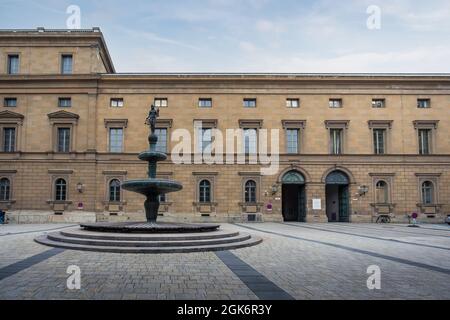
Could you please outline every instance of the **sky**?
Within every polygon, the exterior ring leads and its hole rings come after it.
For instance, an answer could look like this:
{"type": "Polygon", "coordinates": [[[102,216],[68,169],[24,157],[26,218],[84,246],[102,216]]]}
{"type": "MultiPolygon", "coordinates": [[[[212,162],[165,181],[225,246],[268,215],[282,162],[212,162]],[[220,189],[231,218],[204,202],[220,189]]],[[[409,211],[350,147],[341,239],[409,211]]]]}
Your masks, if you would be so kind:
{"type": "Polygon", "coordinates": [[[243,72],[316,73],[380,73],[450,73],[450,0],[319,0],[315,1],[299,0],[112,0],[0,0],[0,28],[66,28],[66,22],[70,15],[65,12],[71,4],[80,7],[81,28],[101,27],[117,72],[243,72]],[[380,20],[375,20],[374,11],[366,12],[370,6],[379,8],[380,20]],[[369,22],[380,21],[379,28],[367,27],[368,18],[369,22]]]}

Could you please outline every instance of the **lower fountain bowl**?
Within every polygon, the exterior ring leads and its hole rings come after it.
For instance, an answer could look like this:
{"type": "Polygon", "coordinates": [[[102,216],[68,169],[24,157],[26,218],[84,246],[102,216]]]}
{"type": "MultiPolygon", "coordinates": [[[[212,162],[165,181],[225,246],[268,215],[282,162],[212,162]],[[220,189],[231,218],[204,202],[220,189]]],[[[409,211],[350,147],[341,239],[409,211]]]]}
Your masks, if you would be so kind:
{"type": "Polygon", "coordinates": [[[84,229],[91,231],[109,232],[128,233],[192,233],[209,232],[217,230],[220,226],[219,224],[210,224],[198,223],[200,224],[185,223],[143,222],[119,222],[115,223],[103,222],[97,223],[87,223],[79,225],[84,229]]]}
{"type": "Polygon", "coordinates": [[[122,183],[122,188],[126,190],[139,193],[144,195],[155,194],[164,194],[181,190],[183,186],[179,182],[170,180],[162,179],[143,179],[141,180],[132,180],[126,181],[122,183]]]}

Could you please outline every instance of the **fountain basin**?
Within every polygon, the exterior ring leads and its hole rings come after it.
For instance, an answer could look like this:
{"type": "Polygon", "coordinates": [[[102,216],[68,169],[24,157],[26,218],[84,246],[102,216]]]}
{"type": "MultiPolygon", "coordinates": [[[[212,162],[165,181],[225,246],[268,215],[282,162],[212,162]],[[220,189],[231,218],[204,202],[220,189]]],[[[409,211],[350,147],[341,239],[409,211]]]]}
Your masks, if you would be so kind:
{"type": "Polygon", "coordinates": [[[139,154],[138,157],[140,160],[145,161],[152,163],[154,162],[163,161],[167,159],[167,155],[164,153],[156,151],[144,151],[139,154]]]}
{"type": "Polygon", "coordinates": [[[164,194],[177,191],[182,190],[182,186],[180,182],[164,179],[142,179],[140,180],[132,180],[126,181],[122,184],[122,188],[126,190],[138,193],[147,196],[158,194],[164,194]]]}

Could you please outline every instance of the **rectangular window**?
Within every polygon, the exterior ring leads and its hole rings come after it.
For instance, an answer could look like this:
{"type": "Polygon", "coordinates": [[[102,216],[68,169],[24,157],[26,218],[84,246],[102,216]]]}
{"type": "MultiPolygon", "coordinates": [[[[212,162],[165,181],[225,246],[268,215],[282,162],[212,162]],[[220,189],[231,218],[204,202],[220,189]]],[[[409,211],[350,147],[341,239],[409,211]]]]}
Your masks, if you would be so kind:
{"type": "Polygon", "coordinates": [[[430,99],[418,99],[417,102],[417,107],[420,108],[429,108],[431,107],[431,103],[430,99]]]}
{"type": "Polygon", "coordinates": [[[287,153],[292,154],[297,154],[299,150],[299,130],[297,129],[287,129],[286,132],[287,153]]]}
{"type": "Polygon", "coordinates": [[[110,128],[109,131],[109,152],[114,153],[121,153],[123,150],[123,128],[110,128]]]}
{"type": "Polygon", "coordinates": [[[290,99],[286,99],[286,107],[291,108],[298,108],[300,104],[300,103],[299,99],[294,99],[288,98],[290,99]]]}
{"type": "Polygon", "coordinates": [[[4,106],[7,107],[17,107],[17,98],[4,98],[4,106]]]}
{"type": "Polygon", "coordinates": [[[198,106],[201,108],[211,108],[212,106],[212,99],[210,98],[201,98],[200,97],[198,106]]]}
{"type": "Polygon", "coordinates": [[[331,154],[336,154],[334,155],[342,154],[343,146],[343,136],[342,138],[343,130],[341,129],[330,129],[330,133],[331,151],[330,149],[331,154]]]}
{"type": "Polygon", "coordinates": [[[4,142],[3,145],[3,151],[6,152],[15,152],[15,147],[16,129],[14,128],[4,128],[3,131],[4,142]]]}
{"type": "Polygon", "coordinates": [[[256,99],[252,98],[253,99],[244,99],[243,102],[243,106],[246,108],[256,108],[256,99]]]}
{"type": "Polygon", "coordinates": [[[60,152],[70,152],[70,128],[58,128],[57,135],[57,151],[60,152]]]}
{"type": "Polygon", "coordinates": [[[167,198],[166,194],[160,194],[159,197],[159,202],[162,203],[167,202],[167,198]]]}
{"type": "Polygon", "coordinates": [[[212,149],[212,129],[210,128],[202,128],[201,131],[201,135],[200,140],[201,138],[200,144],[201,152],[204,153],[210,153],[212,149]]]}
{"type": "Polygon", "coordinates": [[[373,132],[374,152],[376,154],[385,154],[385,140],[386,130],[384,129],[374,129],[373,132]]]}
{"type": "Polygon", "coordinates": [[[64,74],[72,74],[73,56],[68,54],[65,54],[61,56],[61,73],[64,74]]]}
{"type": "Polygon", "coordinates": [[[71,107],[71,100],[72,102],[71,98],[67,98],[65,97],[63,98],[59,98],[58,101],[58,106],[61,107],[65,107],[63,108],[70,107],[71,107]]]}
{"type": "Polygon", "coordinates": [[[329,99],[329,107],[332,108],[341,108],[342,106],[342,99],[329,99]]]}
{"type": "Polygon", "coordinates": [[[154,101],[154,106],[157,108],[161,108],[168,107],[168,99],[166,98],[155,98],[154,101]]]}
{"type": "Polygon", "coordinates": [[[424,155],[431,154],[431,129],[419,129],[418,131],[419,145],[419,154],[424,155]]]}
{"type": "Polygon", "coordinates": [[[8,74],[18,74],[19,72],[19,55],[15,54],[10,54],[12,55],[8,55],[8,61],[7,70],[8,74]]]}
{"type": "Polygon", "coordinates": [[[385,99],[372,99],[372,108],[385,108],[385,99]]]}
{"type": "Polygon", "coordinates": [[[123,98],[111,98],[110,103],[110,105],[111,107],[120,108],[124,106],[124,102],[123,98]]]}
{"type": "Polygon", "coordinates": [[[167,129],[163,128],[164,129],[155,129],[155,134],[156,134],[158,138],[156,146],[156,151],[166,153],[167,151],[167,129]]]}
{"type": "Polygon", "coordinates": [[[255,129],[244,129],[244,151],[246,155],[252,154],[256,154],[257,152],[257,130],[255,129]]]}

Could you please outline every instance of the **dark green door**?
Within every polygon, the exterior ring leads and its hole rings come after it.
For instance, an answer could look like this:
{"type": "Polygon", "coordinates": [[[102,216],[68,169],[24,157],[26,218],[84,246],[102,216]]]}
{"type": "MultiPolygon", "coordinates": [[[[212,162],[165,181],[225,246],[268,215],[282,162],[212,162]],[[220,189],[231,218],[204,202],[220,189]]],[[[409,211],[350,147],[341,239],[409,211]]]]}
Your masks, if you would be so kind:
{"type": "Polygon", "coordinates": [[[343,185],[339,186],[339,222],[349,222],[349,198],[348,185],[343,185]]]}
{"type": "Polygon", "coordinates": [[[298,188],[298,221],[301,222],[306,222],[306,201],[305,188],[303,185],[299,185],[298,188]]]}

